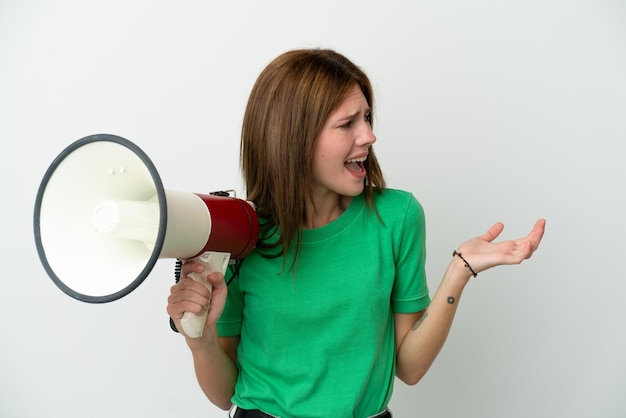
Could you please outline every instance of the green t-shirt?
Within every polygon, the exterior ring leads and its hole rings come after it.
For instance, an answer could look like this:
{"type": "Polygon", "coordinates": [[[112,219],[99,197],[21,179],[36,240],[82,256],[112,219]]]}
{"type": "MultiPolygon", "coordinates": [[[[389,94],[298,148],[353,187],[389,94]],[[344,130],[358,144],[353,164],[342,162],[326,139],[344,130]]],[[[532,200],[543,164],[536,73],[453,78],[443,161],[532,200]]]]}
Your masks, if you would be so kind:
{"type": "Polygon", "coordinates": [[[425,275],[425,223],[422,207],[410,193],[387,188],[383,193],[375,195],[375,203],[380,218],[366,206],[362,195],[354,198],[345,212],[333,222],[320,228],[302,231],[302,244],[300,257],[295,274],[286,269],[282,270],[283,258],[265,258],[255,251],[243,261],[238,275],[230,285],[226,308],[218,324],[221,336],[240,336],[237,358],[239,374],[232,403],[246,409],[258,409],[278,417],[366,417],[384,410],[390,400],[395,376],[395,353],[393,313],[412,313],[425,309],[430,301],[425,275]]]}

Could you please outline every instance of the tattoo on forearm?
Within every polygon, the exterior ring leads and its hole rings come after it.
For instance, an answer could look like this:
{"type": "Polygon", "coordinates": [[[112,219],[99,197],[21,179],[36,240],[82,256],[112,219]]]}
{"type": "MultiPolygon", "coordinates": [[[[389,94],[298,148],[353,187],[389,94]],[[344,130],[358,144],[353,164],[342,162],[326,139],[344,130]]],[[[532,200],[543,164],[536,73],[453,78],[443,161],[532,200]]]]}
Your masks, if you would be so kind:
{"type": "Polygon", "coordinates": [[[414,331],[421,325],[428,315],[428,314],[427,310],[415,323],[412,327],[412,331],[414,331]]]}
{"type": "MultiPolygon", "coordinates": [[[[427,317],[428,315],[428,311],[426,310],[420,318],[415,322],[411,328],[412,332],[413,331],[417,330],[427,317]]],[[[450,304],[454,304],[456,300],[453,296],[448,296],[446,301],[450,304]]]]}

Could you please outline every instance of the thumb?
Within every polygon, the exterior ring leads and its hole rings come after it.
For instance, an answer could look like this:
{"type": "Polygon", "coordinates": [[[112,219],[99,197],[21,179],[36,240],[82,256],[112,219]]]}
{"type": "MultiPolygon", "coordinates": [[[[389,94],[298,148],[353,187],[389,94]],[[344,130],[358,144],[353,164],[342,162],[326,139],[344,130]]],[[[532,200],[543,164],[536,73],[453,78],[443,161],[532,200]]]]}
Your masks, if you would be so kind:
{"type": "Polygon", "coordinates": [[[504,228],[504,223],[503,225],[500,221],[489,228],[489,230],[483,235],[481,237],[484,241],[491,242],[497,238],[500,235],[504,228]]]}

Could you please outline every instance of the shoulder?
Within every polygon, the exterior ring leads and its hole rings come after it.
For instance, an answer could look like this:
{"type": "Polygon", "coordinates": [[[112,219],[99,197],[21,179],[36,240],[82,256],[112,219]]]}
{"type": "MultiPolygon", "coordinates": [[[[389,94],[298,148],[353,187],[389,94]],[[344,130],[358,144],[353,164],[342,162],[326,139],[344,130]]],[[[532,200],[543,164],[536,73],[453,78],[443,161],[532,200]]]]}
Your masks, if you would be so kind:
{"type": "Polygon", "coordinates": [[[374,201],[375,207],[378,212],[383,218],[387,215],[394,214],[405,215],[409,213],[417,214],[419,216],[423,216],[423,207],[413,194],[410,192],[402,190],[386,188],[374,194],[374,201]]]}

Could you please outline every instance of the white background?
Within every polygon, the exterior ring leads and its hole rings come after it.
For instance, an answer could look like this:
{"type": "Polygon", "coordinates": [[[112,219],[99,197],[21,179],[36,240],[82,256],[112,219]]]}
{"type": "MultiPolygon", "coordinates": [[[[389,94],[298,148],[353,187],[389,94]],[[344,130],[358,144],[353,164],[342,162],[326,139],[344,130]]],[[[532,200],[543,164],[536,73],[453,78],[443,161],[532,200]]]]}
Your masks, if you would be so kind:
{"type": "Polygon", "coordinates": [[[169,330],[165,307],[173,277],[173,260],[160,260],[147,281],[126,298],[106,305],[89,305],[67,297],[48,279],[37,257],[32,230],[33,205],[39,183],[50,162],[71,142],[94,133],[115,133],[136,143],[152,158],[167,188],[193,193],[241,187],[238,163],[239,130],[247,96],[258,73],[276,55],[294,47],[331,47],[347,55],[369,74],[375,86],[377,150],[390,186],[413,191],[427,212],[429,284],[434,291],[456,244],[483,232],[497,220],[506,223],[503,239],[524,236],[540,216],[549,220],[543,244],[533,258],[520,266],[495,268],[472,281],[465,292],[451,336],[429,374],[414,388],[398,383],[391,405],[397,417],[626,417],[626,257],[624,209],[626,166],[626,5],[620,0],[528,1],[279,1],[73,1],[1,0],[0,5],[0,122],[2,281],[0,292],[0,417],[213,417],[226,416],[206,400],[195,382],[190,356],[182,338],[169,330]]]}

